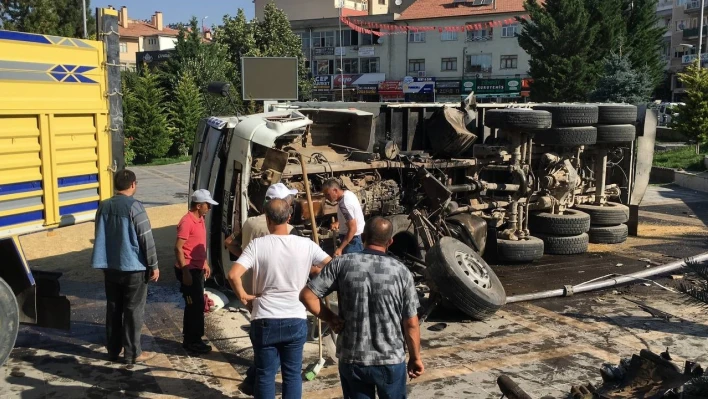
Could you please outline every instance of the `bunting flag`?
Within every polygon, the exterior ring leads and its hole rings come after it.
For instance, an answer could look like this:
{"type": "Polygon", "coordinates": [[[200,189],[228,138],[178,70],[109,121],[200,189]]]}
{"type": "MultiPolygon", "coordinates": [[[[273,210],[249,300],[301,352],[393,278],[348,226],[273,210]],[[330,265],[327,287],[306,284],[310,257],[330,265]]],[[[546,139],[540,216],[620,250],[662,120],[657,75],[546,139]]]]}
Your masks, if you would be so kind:
{"type": "MultiPolygon", "coordinates": [[[[426,32],[430,31],[447,32],[460,32],[480,30],[488,28],[500,27],[516,23],[518,18],[508,18],[503,20],[498,20],[472,24],[467,24],[459,26],[413,26],[403,25],[385,24],[355,19],[351,19],[347,17],[341,16],[340,20],[354,31],[365,34],[370,34],[376,36],[380,36],[412,32],[426,32]]],[[[519,18],[525,20],[529,19],[528,15],[519,16],[519,18]]]]}

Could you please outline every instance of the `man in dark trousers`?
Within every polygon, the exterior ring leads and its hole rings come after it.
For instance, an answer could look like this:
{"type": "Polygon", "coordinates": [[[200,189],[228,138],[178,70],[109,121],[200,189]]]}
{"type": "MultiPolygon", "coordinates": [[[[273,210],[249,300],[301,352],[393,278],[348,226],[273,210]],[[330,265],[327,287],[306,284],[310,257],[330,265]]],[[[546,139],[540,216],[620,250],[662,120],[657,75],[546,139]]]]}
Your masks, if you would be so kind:
{"type": "Polygon", "coordinates": [[[330,324],[335,331],[344,326],[338,338],[337,353],[341,383],[345,399],[375,398],[375,392],[381,398],[406,398],[406,378],[416,378],[423,374],[424,368],[420,354],[420,334],[417,313],[419,302],[413,278],[406,266],[385,254],[392,242],[392,223],[383,217],[376,217],[366,223],[364,234],[367,243],[363,252],[344,255],[336,258],[301,290],[300,300],[311,313],[330,324]],[[328,307],[322,307],[320,299],[333,290],[338,292],[339,316],[335,315],[328,307]],[[408,349],[409,359],[406,367],[405,345],[408,349]]]}
{"type": "Polygon", "coordinates": [[[200,189],[192,194],[189,211],[180,221],[177,227],[177,238],[175,246],[175,252],[177,261],[175,270],[176,276],[181,284],[181,291],[185,300],[185,307],[183,319],[183,347],[189,352],[199,354],[207,354],[213,349],[202,340],[204,333],[204,285],[205,279],[210,277],[211,269],[207,263],[206,232],[204,217],[210,210],[212,205],[218,205],[208,190],[200,189]]]}
{"type": "Polygon", "coordinates": [[[142,351],[140,340],[147,294],[147,281],[157,281],[159,277],[158,263],[155,245],[148,216],[142,204],[132,197],[136,193],[137,181],[135,174],[129,170],[117,171],[114,177],[114,186],[116,195],[100,204],[95,217],[95,238],[92,256],[92,267],[104,271],[107,304],[106,321],[107,350],[109,360],[117,361],[123,349],[125,362],[129,364],[146,361],[153,357],[154,353],[142,351]]]}
{"type": "Polygon", "coordinates": [[[338,230],[340,242],[339,246],[334,250],[334,256],[339,256],[344,254],[360,252],[364,249],[361,235],[365,227],[365,223],[364,216],[360,201],[356,194],[348,190],[343,190],[340,184],[334,179],[329,179],[323,183],[322,191],[328,201],[333,202],[337,202],[337,222],[333,223],[332,229],[338,230]]]}

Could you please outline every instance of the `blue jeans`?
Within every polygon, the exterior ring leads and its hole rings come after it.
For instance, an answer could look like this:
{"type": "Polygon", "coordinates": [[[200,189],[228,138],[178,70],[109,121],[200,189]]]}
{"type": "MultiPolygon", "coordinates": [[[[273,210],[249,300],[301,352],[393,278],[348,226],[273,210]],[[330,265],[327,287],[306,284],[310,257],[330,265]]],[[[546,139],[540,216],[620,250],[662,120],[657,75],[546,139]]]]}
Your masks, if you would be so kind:
{"type": "Polygon", "coordinates": [[[282,374],[282,399],[298,398],[302,397],[302,382],[301,371],[303,359],[303,350],[307,337],[307,324],[305,319],[293,318],[286,319],[259,319],[251,322],[250,337],[254,350],[254,361],[256,374],[254,390],[255,398],[262,398],[266,399],[275,398],[275,377],[280,366],[282,374]]]}
{"type": "Polygon", "coordinates": [[[341,383],[345,399],[375,399],[377,392],[380,399],[403,399],[407,397],[406,384],[407,373],[406,364],[402,363],[394,365],[370,366],[364,366],[355,364],[339,363],[339,370],[341,383]]]}
{"type": "MultiPolygon", "coordinates": [[[[355,235],[352,239],[344,249],[342,254],[354,253],[358,253],[364,251],[364,246],[360,235],[355,235]]],[[[340,240],[342,240],[346,237],[344,235],[340,235],[340,240]]]]}

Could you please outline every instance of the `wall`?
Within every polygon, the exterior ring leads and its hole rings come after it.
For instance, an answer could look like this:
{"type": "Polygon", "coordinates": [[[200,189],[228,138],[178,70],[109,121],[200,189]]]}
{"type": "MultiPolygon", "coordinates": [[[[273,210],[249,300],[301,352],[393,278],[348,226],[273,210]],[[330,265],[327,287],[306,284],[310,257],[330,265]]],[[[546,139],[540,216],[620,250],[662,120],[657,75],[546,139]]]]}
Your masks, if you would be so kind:
{"type": "Polygon", "coordinates": [[[127,43],[127,53],[120,53],[120,63],[130,63],[134,64],[136,61],[136,52],[140,51],[139,40],[136,38],[121,38],[120,41],[122,43],[127,43]]]}
{"type": "Polygon", "coordinates": [[[161,36],[160,38],[159,36],[159,50],[165,50],[174,49],[175,47],[177,42],[177,38],[171,37],[165,37],[161,36]]]}
{"type": "Polygon", "coordinates": [[[263,20],[264,8],[269,2],[274,1],[277,7],[283,9],[289,20],[299,20],[321,18],[327,18],[338,17],[340,11],[334,7],[334,0],[255,0],[255,15],[258,20],[263,20]]]}

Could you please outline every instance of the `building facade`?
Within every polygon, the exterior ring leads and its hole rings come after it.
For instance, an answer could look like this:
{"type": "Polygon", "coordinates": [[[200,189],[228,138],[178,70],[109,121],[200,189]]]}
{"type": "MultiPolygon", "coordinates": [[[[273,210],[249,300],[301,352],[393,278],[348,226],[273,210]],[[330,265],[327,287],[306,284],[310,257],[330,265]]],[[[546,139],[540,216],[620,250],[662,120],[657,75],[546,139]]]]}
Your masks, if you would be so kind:
{"type": "Polygon", "coordinates": [[[340,6],[342,15],[349,16],[383,15],[403,12],[403,11],[416,0],[254,0],[255,8],[255,15],[258,20],[263,19],[265,5],[271,2],[275,3],[276,7],[281,9],[287,14],[290,21],[309,20],[329,18],[338,18],[340,14],[340,6]]]}
{"type": "MultiPolygon", "coordinates": [[[[134,20],[129,18],[127,7],[122,7],[119,12],[120,56],[120,62],[123,69],[135,69],[138,58],[143,53],[152,54],[146,59],[150,60],[154,59],[154,55],[164,51],[174,49],[177,39],[178,31],[165,26],[162,12],[157,11],[152,15],[150,20],[134,20]]],[[[141,62],[146,60],[141,57],[141,62]]]]}
{"type": "MultiPolygon", "coordinates": [[[[659,0],[656,13],[660,18],[660,26],[668,28],[664,38],[664,44],[662,48],[662,56],[667,61],[666,68],[668,77],[671,83],[671,101],[676,102],[680,101],[686,92],[677,78],[677,73],[681,72],[698,58],[698,43],[700,24],[701,0],[659,0]]],[[[703,39],[708,41],[708,2],[705,3],[703,23],[703,39]]],[[[701,57],[703,66],[708,66],[708,55],[706,46],[708,43],[704,42],[701,57]]]]}
{"type": "Polygon", "coordinates": [[[520,28],[515,18],[523,15],[523,0],[513,0],[498,4],[491,0],[477,0],[478,6],[471,1],[452,7],[450,0],[417,0],[399,14],[356,16],[347,19],[358,28],[359,32],[340,22],[338,18],[291,20],[293,31],[301,37],[308,67],[316,81],[313,97],[318,100],[353,101],[414,101],[418,102],[441,101],[458,102],[473,90],[480,101],[523,102],[528,95],[528,68],[529,56],[519,47],[516,35],[520,28]],[[383,31],[386,35],[378,36],[367,32],[373,30],[383,31]]]}

